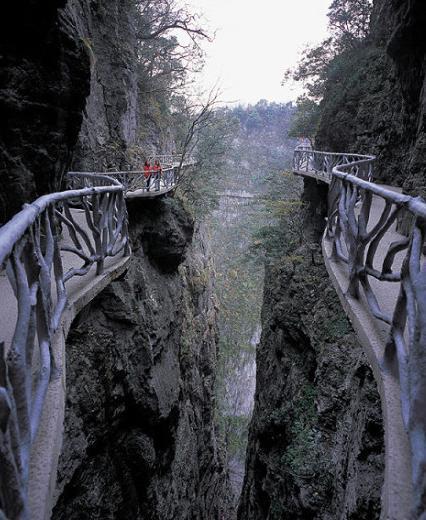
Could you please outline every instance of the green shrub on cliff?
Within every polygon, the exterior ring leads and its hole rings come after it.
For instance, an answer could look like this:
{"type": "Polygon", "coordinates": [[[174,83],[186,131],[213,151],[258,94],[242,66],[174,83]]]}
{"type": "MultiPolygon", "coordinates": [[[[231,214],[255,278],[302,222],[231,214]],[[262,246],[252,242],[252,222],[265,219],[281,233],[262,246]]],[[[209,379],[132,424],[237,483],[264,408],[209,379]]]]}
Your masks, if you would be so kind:
{"type": "MultiPolygon", "coordinates": [[[[283,82],[291,80],[302,84],[305,92],[297,101],[297,109],[295,118],[289,135],[307,138],[313,143],[320,122],[324,113],[324,106],[321,102],[330,89],[334,89],[334,96],[327,95],[328,99],[334,99],[335,105],[339,103],[338,98],[342,96],[342,83],[345,78],[357,74],[359,70],[356,61],[359,54],[368,44],[371,9],[371,0],[333,0],[330,5],[328,13],[329,25],[329,37],[323,40],[320,44],[309,47],[304,50],[297,66],[285,72],[283,82]]],[[[330,127],[332,119],[327,119],[327,123],[330,127]]]]}

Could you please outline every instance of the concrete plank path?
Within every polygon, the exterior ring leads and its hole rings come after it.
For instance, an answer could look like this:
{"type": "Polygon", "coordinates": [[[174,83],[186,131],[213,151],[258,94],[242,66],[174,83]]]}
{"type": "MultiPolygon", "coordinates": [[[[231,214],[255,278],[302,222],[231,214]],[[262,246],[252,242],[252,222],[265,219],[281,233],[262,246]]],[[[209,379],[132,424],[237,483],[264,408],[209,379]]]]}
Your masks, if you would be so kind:
{"type": "MultiPolygon", "coordinates": [[[[382,402],[383,419],[385,427],[386,461],[385,480],[382,499],[382,518],[400,520],[408,517],[412,501],[411,462],[409,441],[402,420],[399,383],[397,377],[386,368],[384,362],[384,351],[390,328],[387,324],[378,320],[370,313],[366,299],[361,288],[359,300],[348,295],[348,272],[346,264],[331,259],[332,243],[323,237],[322,246],[326,267],[341,302],[358,336],[374,372],[382,402]]],[[[399,292],[400,282],[383,282],[368,276],[381,310],[392,316],[399,292]]],[[[375,256],[374,267],[380,270],[390,244],[403,238],[396,230],[395,223],[383,237],[375,256]]],[[[385,203],[380,197],[373,196],[368,231],[376,224],[382,213],[385,203]]],[[[395,257],[394,270],[399,271],[406,251],[402,251],[395,257]]],[[[394,191],[401,191],[387,186],[385,187],[394,191]]]]}

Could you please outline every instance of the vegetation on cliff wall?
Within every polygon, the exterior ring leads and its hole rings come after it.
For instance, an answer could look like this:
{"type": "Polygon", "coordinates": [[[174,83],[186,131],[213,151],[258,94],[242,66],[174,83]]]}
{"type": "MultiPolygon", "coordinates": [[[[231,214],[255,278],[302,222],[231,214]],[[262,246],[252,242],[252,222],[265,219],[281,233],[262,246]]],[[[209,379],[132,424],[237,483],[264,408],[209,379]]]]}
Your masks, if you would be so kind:
{"type": "Polygon", "coordinates": [[[293,179],[281,177],[282,165],[290,163],[294,141],[282,137],[287,133],[293,110],[291,104],[268,103],[260,100],[256,105],[228,109],[228,114],[239,123],[226,157],[226,171],[215,191],[219,201],[207,224],[211,234],[212,252],[216,267],[216,291],[219,304],[219,362],[218,366],[217,405],[222,434],[228,449],[228,462],[233,489],[237,500],[241,490],[243,477],[248,428],[252,410],[255,381],[255,350],[260,338],[260,313],[262,301],[264,269],[263,265],[264,251],[260,246],[257,234],[274,216],[273,202],[270,192],[275,191],[278,183],[287,184],[290,192],[293,179]]]}
{"type": "Polygon", "coordinates": [[[380,400],[372,372],[353,331],[330,284],[317,241],[320,223],[314,224],[321,216],[322,198],[315,181],[305,181],[304,204],[293,207],[292,218],[305,226],[297,233],[286,212],[282,212],[275,231],[271,229],[268,234],[275,239],[264,242],[270,259],[266,269],[261,341],[256,353],[257,381],[253,416],[250,426],[245,478],[238,510],[238,519],[251,520],[292,518],[299,519],[378,519],[380,515],[380,497],[383,478],[383,438],[380,400]],[[277,255],[281,243],[281,256],[277,255]]]}
{"type": "Polygon", "coordinates": [[[422,0],[415,0],[408,6],[397,0],[375,0],[372,4],[370,22],[366,14],[368,2],[348,2],[344,0],[338,0],[329,7],[331,37],[320,45],[305,52],[298,67],[288,75],[304,83],[308,97],[317,103],[317,111],[310,115],[302,104],[301,112],[306,114],[304,129],[296,128],[300,135],[315,138],[315,145],[318,149],[338,152],[349,151],[377,155],[374,177],[382,182],[403,187],[408,193],[426,195],[424,179],[426,142],[424,124],[425,110],[424,87],[426,79],[425,61],[426,45],[423,33],[426,17],[422,0]],[[334,22],[335,7],[340,4],[344,9],[348,32],[334,22]],[[359,32],[359,38],[346,40],[347,33],[352,34],[354,30],[359,32]],[[316,124],[316,131],[311,131],[316,124]]]}

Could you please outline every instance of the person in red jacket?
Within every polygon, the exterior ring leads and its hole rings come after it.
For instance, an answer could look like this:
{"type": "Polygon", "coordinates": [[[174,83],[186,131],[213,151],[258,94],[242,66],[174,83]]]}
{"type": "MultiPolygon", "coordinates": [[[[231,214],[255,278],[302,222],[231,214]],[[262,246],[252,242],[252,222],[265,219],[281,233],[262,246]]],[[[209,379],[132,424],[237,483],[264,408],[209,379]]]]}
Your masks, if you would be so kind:
{"type": "Polygon", "coordinates": [[[154,168],[154,177],[156,184],[156,191],[159,191],[160,187],[160,180],[162,173],[162,169],[159,160],[155,160],[153,170],[154,168]]]}
{"type": "Polygon", "coordinates": [[[151,171],[151,166],[148,160],[146,160],[144,164],[144,175],[146,183],[146,187],[147,191],[150,191],[150,185],[151,175],[152,169],[151,171]]]}

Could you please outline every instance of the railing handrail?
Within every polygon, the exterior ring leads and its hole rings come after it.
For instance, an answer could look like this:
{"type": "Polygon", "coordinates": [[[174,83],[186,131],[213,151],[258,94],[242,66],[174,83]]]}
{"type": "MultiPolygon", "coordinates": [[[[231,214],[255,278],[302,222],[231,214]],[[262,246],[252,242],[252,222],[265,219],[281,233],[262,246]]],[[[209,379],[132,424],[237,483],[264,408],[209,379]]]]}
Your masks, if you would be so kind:
{"type": "Polygon", "coordinates": [[[333,152],[315,149],[308,145],[300,145],[296,146],[295,151],[307,151],[318,154],[331,155],[347,155],[354,156],[371,159],[375,159],[376,157],[377,156],[367,154],[363,154],[348,152],[333,152]]]}
{"type": "MultiPolygon", "coordinates": [[[[347,167],[353,167],[354,163],[346,165],[340,165],[331,170],[334,176],[340,179],[344,179],[359,187],[359,188],[367,190],[376,195],[395,204],[404,205],[406,209],[415,215],[426,219],[426,202],[420,197],[415,197],[391,190],[381,185],[361,179],[353,175],[338,170],[347,167]]],[[[368,161],[359,161],[363,163],[368,161]]]]}
{"type": "MultiPolygon", "coordinates": [[[[118,183],[123,185],[125,194],[133,197],[146,196],[149,192],[149,196],[159,196],[169,192],[177,186],[179,181],[179,169],[176,165],[163,163],[163,165],[160,164],[161,170],[157,170],[153,164],[149,170],[130,170],[99,172],[69,172],[69,175],[104,177],[117,179],[118,183]]],[[[195,163],[184,162],[181,166],[184,168],[195,163]]]]}
{"type": "Polygon", "coordinates": [[[305,149],[300,150],[302,151],[309,152],[313,154],[331,156],[339,156],[356,157],[360,157],[363,161],[367,161],[374,160],[376,157],[373,155],[368,155],[349,152],[329,152],[307,148],[305,149]]]}
{"type": "MultiPolygon", "coordinates": [[[[69,172],[68,175],[90,175],[98,177],[102,176],[107,177],[113,178],[114,175],[123,174],[141,174],[145,173],[145,170],[117,170],[113,171],[103,172],[96,173],[98,172],[79,172],[77,171],[69,172]]],[[[173,165],[168,164],[166,165],[160,165],[161,170],[170,170],[174,169],[173,165]]],[[[156,171],[152,165],[149,171],[154,172],[156,171]]],[[[114,179],[115,183],[116,182],[120,183],[114,179]]]]}
{"type": "Polygon", "coordinates": [[[115,172],[102,172],[98,173],[92,172],[85,172],[71,171],[67,173],[67,177],[83,177],[98,181],[101,180],[107,181],[115,185],[120,186],[121,186],[121,183],[120,183],[115,179],[108,174],[113,173],[115,172]]]}
{"type": "MultiPolygon", "coordinates": [[[[23,209],[15,215],[7,223],[0,227],[0,265],[2,265],[11,251],[16,242],[24,235],[27,230],[35,221],[37,217],[51,205],[65,200],[92,195],[95,193],[102,194],[100,193],[118,192],[123,191],[123,186],[116,180],[105,176],[101,176],[106,180],[111,180],[112,186],[101,186],[84,188],[51,193],[41,196],[31,203],[25,205],[23,209]]],[[[78,172],[69,172],[74,176],[78,172]]]]}
{"type": "Polygon", "coordinates": [[[297,146],[294,152],[293,161],[293,171],[301,175],[311,172],[313,177],[317,177],[321,180],[326,179],[331,182],[333,168],[345,165],[349,168],[362,168],[366,165],[369,165],[366,171],[361,170],[359,174],[364,176],[371,180],[373,176],[373,164],[376,156],[353,153],[339,152],[330,152],[315,150],[307,146],[297,146]],[[335,164],[339,162],[342,164],[335,164]]]}

